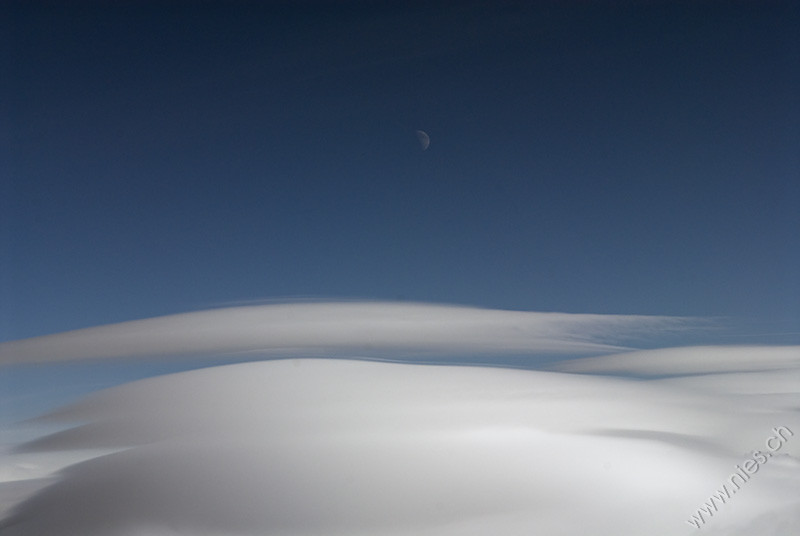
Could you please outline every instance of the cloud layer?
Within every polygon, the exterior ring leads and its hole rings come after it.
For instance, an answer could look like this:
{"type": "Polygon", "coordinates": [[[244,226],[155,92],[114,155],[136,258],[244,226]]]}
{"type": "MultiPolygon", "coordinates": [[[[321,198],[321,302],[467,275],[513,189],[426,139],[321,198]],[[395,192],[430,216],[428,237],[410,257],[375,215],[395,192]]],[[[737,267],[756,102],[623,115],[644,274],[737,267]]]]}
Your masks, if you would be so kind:
{"type": "MultiPolygon", "coordinates": [[[[48,416],[48,421],[83,424],[27,444],[15,457],[103,449],[112,453],[69,466],[55,483],[22,503],[0,528],[1,536],[154,536],[158,535],[231,536],[259,534],[302,535],[443,536],[491,534],[689,535],[697,531],[685,521],[754,449],[761,449],[775,426],[787,426],[796,433],[701,529],[710,534],[740,534],[752,529],[765,536],[785,534],[782,528],[797,522],[800,509],[800,402],[797,391],[766,381],[775,371],[745,373],[754,380],[749,392],[742,392],[743,377],[713,373],[706,384],[694,385],[695,377],[645,381],[552,372],[313,359],[292,359],[209,368],[143,380],[102,392],[48,416]]],[[[800,364],[796,358],[779,373],[800,386],[800,364]]],[[[751,349],[755,360],[771,349],[751,349]]]]}
{"type": "Polygon", "coordinates": [[[774,371],[797,368],[800,364],[800,351],[797,346],[776,346],[772,347],[754,346],[700,346],[696,347],[657,349],[562,361],[553,365],[558,370],[568,372],[642,375],[647,376],[745,372],[774,371]]]}
{"type": "Polygon", "coordinates": [[[675,318],[518,312],[419,304],[349,302],[286,304],[227,308],[130,322],[0,344],[0,363],[41,362],[90,358],[250,353],[267,357],[321,355],[329,359],[293,358],[216,367],[150,378],[101,392],[38,419],[61,430],[0,454],[0,536],[247,536],[258,534],[289,536],[440,536],[500,534],[690,535],[698,530],[687,522],[732,473],[781,426],[795,432],[728,503],[704,517],[702,529],[706,534],[778,536],[800,521],[800,347],[698,347],[640,351],[570,360],[552,365],[557,371],[528,371],[478,367],[385,363],[332,359],[352,353],[397,359],[459,354],[617,352],[624,340],[683,328],[688,321],[675,318]]]}
{"type": "Polygon", "coordinates": [[[127,322],[8,342],[0,344],[0,364],[114,357],[251,353],[263,356],[312,355],[350,355],[360,352],[375,356],[436,355],[466,352],[472,354],[527,353],[606,353],[624,349],[618,344],[632,336],[678,329],[687,321],[671,317],[573,314],[510,311],[426,304],[381,302],[332,302],[328,303],[295,303],[223,308],[127,322]]]}

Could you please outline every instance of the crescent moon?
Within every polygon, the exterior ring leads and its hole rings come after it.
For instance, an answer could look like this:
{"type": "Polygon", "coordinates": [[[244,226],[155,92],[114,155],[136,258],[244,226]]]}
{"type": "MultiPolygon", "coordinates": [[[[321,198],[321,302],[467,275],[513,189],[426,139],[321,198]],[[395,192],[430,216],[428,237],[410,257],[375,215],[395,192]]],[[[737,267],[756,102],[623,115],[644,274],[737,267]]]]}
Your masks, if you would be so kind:
{"type": "Polygon", "coordinates": [[[421,130],[416,130],[416,135],[421,147],[423,151],[427,150],[430,144],[430,139],[429,135],[425,132],[421,130]]]}

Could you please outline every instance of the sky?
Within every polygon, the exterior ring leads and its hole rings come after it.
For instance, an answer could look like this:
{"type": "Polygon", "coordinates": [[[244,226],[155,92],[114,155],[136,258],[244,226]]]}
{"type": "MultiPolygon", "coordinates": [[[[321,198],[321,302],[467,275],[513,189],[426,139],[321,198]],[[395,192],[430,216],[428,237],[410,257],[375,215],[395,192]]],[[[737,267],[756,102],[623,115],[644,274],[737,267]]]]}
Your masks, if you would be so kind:
{"type": "Polygon", "coordinates": [[[536,311],[726,317],[755,334],[798,331],[798,310],[800,126],[799,14],[795,2],[370,2],[170,3],[172,2],[4,2],[3,192],[2,341],[255,300],[307,298],[420,301],[536,311]],[[415,130],[428,132],[431,146],[423,152],[415,130]]]}
{"type": "Polygon", "coordinates": [[[780,427],[800,431],[800,239],[800,4],[788,1],[294,2],[13,1],[0,5],[0,503],[0,535],[109,536],[108,528],[136,536],[248,534],[366,534],[382,536],[473,534],[641,534],[659,526],[660,534],[784,534],[799,521],[800,435],[782,443],[730,507],[700,512],[723,481],[780,427]],[[252,496],[275,498],[267,509],[252,496]]]}

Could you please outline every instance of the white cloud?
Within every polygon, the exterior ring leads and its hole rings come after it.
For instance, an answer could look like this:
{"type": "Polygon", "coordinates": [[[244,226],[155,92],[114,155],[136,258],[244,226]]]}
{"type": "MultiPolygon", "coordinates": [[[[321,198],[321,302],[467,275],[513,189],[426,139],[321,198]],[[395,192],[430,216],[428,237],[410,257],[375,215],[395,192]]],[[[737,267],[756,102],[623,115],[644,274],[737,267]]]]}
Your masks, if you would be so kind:
{"type": "Polygon", "coordinates": [[[788,369],[800,370],[800,346],[776,346],[772,347],[756,346],[701,346],[695,347],[657,349],[562,361],[553,366],[558,370],[570,372],[657,375],[671,375],[702,374],[724,372],[745,372],[772,371],[788,369]]]}
{"type": "MultiPolygon", "coordinates": [[[[69,449],[128,447],[68,468],[55,485],[25,501],[0,530],[2,536],[41,535],[78,536],[155,535],[232,536],[258,534],[407,536],[581,534],[625,536],[696,534],[685,521],[752,451],[761,449],[773,426],[788,426],[795,434],[774,457],[701,529],[736,535],[741,527],[759,527],[761,536],[785,534],[780,527],[796,519],[800,481],[800,408],[796,387],[785,399],[766,386],[743,393],[741,375],[728,390],[721,373],[713,391],[678,379],[645,381],[552,372],[310,359],[292,359],[210,368],[144,380],[102,392],[51,415],[48,420],[86,424],[29,444],[25,452],[60,452],[69,449]]],[[[751,348],[755,360],[772,350],[751,348]]]]}
{"type": "Polygon", "coordinates": [[[250,352],[260,356],[315,355],[351,355],[359,352],[375,356],[438,355],[465,352],[473,354],[524,353],[588,353],[621,351],[620,342],[631,336],[678,329],[687,321],[671,317],[572,314],[511,311],[411,303],[354,302],[296,303],[224,308],[139,320],[8,342],[0,344],[0,364],[134,356],[195,355],[250,352]]]}
{"type": "MultiPolygon", "coordinates": [[[[800,349],[772,347],[699,347],[633,352],[563,362],[557,372],[309,359],[291,359],[216,367],[138,381],[96,394],[40,420],[69,427],[0,456],[0,536],[165,536],[326,535],[421,536],[504,534],[689,535],[697,532],[685,522],[778,425],[796,433],[701,530],[727,536],[755,526],[763,536],[775,536],[796,520],[800,479],[800,349]],[[659,376],[649,381],[580,374],[574,372],[659,376]]],[[[623,341],[685,327],[690,321],[675,318],[521,312],[420,304],[347,302],[278,304],[227,308],[149,319],[0,344],[0,363],[143,356],[251,353],[270,357],[307,355],[344,356],[353,353],[399,359],[429,355],[618,351],[623,341]]]]}

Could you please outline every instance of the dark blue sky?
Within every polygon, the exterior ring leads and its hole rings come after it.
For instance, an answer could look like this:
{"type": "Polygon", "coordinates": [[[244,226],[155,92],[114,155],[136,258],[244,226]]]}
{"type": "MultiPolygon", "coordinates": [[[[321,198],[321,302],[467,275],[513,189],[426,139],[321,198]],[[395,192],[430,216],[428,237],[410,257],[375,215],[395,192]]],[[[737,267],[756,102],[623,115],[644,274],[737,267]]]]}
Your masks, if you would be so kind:
{"type": "Polygon", "coordinates": [[[305,296],[433,301],[528,310],[599,313],[726,316],[753,333],[795,332],[800,324],[800,105],[800,9],[797,2],[435,2],[291,3],[45,2],[5,2],[2,8],[2,229],[2,340],[251,300],[305,296]],[[431,147],[422,152],[414,130],[428,131],[431,147]]]}

